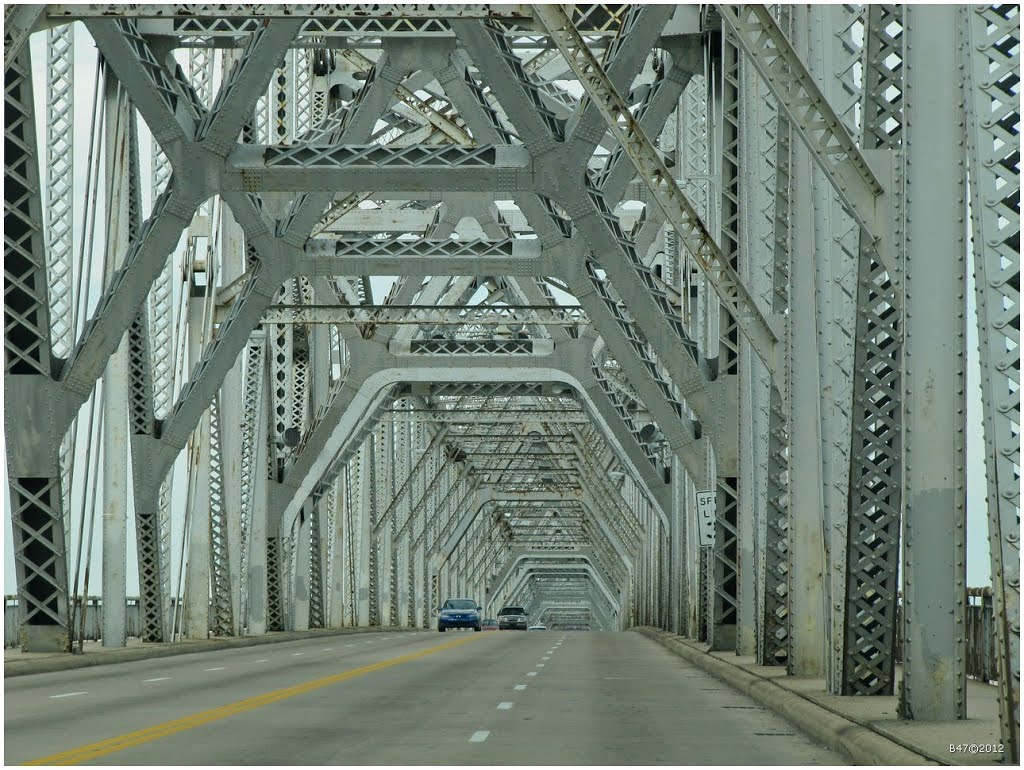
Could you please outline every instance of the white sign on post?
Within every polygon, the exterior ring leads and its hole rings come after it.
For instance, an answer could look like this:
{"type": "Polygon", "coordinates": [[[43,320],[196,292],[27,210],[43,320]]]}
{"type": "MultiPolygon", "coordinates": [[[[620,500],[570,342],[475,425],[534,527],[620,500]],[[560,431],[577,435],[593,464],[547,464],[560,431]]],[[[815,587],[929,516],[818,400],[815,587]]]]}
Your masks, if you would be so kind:
{"type": "Polygon", "coordinates": [[[714,491],[700,491],[696,493],[699,542],[701,547],[714,545],[715,531],[716,495],[714,491]]]}

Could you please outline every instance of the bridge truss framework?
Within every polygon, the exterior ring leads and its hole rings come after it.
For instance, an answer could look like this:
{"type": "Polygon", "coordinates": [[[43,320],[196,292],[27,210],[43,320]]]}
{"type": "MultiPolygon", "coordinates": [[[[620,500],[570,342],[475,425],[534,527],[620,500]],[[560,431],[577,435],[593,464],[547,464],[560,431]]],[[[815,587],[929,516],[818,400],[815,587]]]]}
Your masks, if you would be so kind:
{"type": "Polygon", "coordinates": [[[1019,15],[1016,6],[765,6],[293,5],[288,7],[215,5],[22,5],[5,7],[5,428],[23,649],[71,650],[84,609],[94,531],[100,529],[105,644],[124,644],[128,559],[137,571],[146,642],[345,625],[430,625],[432,608],[448,594],[527,604],[543,616],[605,628],[656,625],[826,682],[837,695],[892,695],[897,657],[902,656],[901,716],[929,720],[964,718],[966,349],[968,325],[975,324],[980,352],[989,538],[997,619],[1003,740],[1016,748],[1019,736],[1019,15]],[[92,104],[75,92],[83,39],[98,48],[92,104]],[[699,545],[695,492],[715,493],[714,546],[699,545]],[[972,255],[975,319],[968,318],[968,253],[972,255]]]}

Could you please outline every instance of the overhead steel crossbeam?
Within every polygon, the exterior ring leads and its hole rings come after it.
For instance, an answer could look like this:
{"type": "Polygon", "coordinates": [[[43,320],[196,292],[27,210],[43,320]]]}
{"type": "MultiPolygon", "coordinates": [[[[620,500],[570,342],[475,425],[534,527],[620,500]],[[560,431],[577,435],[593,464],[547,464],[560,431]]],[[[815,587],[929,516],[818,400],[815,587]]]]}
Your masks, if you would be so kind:
{"type": "Polygon", "coordinates": [[[509,332],[517,332],[526,324],[575,328],[590,323],[581,307],[564,305],[546,306],[469,305],[465,306],[446,305],[433,307],[417,305],[338,305],[277,305],[269,307],[263,317],[263,323],[284,324],[364,324],[460,326],[507,326],[509,332]]]}
{"type": "Polygon", "coordinates": [[[221,174],[222,190],[248,192],[335,192],[341,189],[413,190],[426,189],[472,192],[531,190],[535,187],[533,162],[524,148],[504,145],[485,145],[473,147],[415,145],[395,148],[376,145],[339,145],[328,143],[286,145],[238,145],[231,153],[221,174]]]}
{"type": "MultiPolygon", "coordinates": [[[[235,39],[255,31],[263,18],[292,17],[303,20],[301,39],[311,45],[328,46],[338,37],[368,37],[367,46],[387,37],[452,37],[447,19],[459,18],[495,20],[511,31],[522,30],[523,47],[536,48],[538,44],[531,23],[531,6],[523,4],[345,4],[328,5],[301,3],[284,5],[258,5],[258,16],[253,5],[245,4],[151,5],[139,4],[102,5],[98,4],[25,6],[34,10],[20,18],[8,14],[9,29],[18,30],[15,40],[24,39],[44,9],[47,21],[60,22],[114,15],[138,19],[148,25],[147,33],[181,36],[191,46],[212,46],[214,40],[235,39]]],[[[585,34],[598,39],[618,34],[627,5],[577,4],[572,7],[573,20],[585,34]]]]}
{"type": "Polygon", "coordinates": [[[775,345],[777,337],[771,325],[741,281],[691,203],[680,188],[652,143],[570,19],[558,5],[534,5],[534,14],[559,48],[586,91],[592,103],[597,106],[613,136],[619,141],[625,153],[681,237],[682,241],[727,309],[733,314],[755,351],[772,372],[777,368],[775,345]]]}
{"type": "Polygon", "coordinates": [[[882,183],[835,112],[766,6],[757,4],[737,5],[717,5],[724,24],[757,69],[787,115],[792,126],[807,146],[811,156],[827,177],[860,226],[878,245],[888,267],[892,269],[894,256],[883,238],[888,209],[880,208],[878,198],[885,192],[882,183]]]}
{"type": "Polygon", "coordinates": [[[331,5],[300,3],[284,5],[224,4],[105,4],[45,5],[47,18],[70,20],[95,16],[102,17],[115,16],[133,18],[195,18],[200,19],[245,18],[255,15],[259,18],[288,17],[376,19],[423,19],[476,18],[530,19],[529,7],[521,4],[438,4],[421,5],[401,4],[341,4],[331,5]]]}

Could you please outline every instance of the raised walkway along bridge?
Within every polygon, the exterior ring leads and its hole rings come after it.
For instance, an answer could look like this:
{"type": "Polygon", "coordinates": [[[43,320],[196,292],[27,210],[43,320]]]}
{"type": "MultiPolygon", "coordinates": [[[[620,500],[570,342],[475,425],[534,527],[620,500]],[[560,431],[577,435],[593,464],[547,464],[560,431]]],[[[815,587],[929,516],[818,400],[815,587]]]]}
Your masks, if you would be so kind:
{"type": "Polygon", "coordinates": [[[1019,232],[1019,8],[1015,5],[20,5],[5,5],[4,306],[8,633],[5,761],[104,763],[801,763],[1019,760],[1020,639],[1019,232]],[[436,634],[450,598],[470,599],[470,627],[513,605],[546,632],[436,634]]]}

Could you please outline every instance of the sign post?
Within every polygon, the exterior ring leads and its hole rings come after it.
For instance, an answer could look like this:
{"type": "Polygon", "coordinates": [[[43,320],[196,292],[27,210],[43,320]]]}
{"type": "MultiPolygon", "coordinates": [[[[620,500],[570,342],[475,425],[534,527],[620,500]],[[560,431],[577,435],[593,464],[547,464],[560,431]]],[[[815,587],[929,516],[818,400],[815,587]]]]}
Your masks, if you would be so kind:
{"type": "Polygon", "coordinates": [[[710,491],[700,491],[696,492],[699,541],[701,547],[713,546],[715,533],[716,496],[715,490],[710,491]]]}

